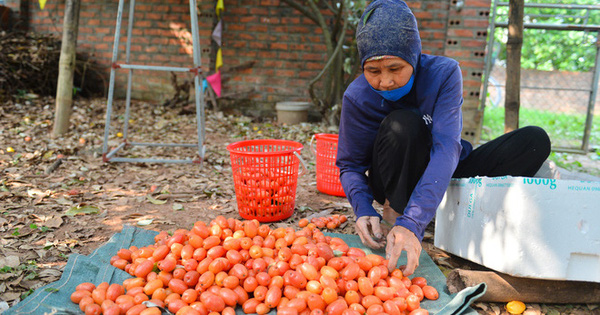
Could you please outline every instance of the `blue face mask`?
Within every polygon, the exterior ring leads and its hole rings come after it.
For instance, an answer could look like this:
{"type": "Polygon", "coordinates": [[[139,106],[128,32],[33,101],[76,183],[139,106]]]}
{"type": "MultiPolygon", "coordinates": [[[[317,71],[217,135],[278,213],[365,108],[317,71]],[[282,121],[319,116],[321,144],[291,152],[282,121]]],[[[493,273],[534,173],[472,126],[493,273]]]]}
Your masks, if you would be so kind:
{"type": "Polygon", "coordinates": [[[403,86],[392,90],[384,91],[374,89],[371,85],[371,89],[377,93],[385,99],[393,102],[397,101],[410,92],[411,89],[413,85],[414,79],[414,73],[410,78],[408,82],[403,86]]]}

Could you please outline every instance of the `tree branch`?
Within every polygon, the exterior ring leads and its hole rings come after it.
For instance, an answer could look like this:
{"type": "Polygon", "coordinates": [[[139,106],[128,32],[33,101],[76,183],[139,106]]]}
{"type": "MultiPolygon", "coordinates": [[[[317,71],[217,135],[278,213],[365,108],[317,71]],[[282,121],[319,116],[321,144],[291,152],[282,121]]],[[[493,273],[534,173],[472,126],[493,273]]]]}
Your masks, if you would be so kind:
{"type": "MultiPolygon", "coordinates": [[[[297,1],[293,0],[281,0],[290,6],[291,7],[301,12],[302,14],[310,19],[316,23],[314,24],[319,24],[318,18],[317,17],[314,13],[309,10],[305,9],[307,8],[297,1]]],[[[309,0],[308,2],[312,2],[313,1],[309,0]]]]}
{"type": "Polygon", "coordinates": [[[323,31],[323,36],[326,38],[325,43],[327,47],[327,50],[328,54],[332,54],[333,48],[331,45],[331,40],[326,40],[328,39],[332,39],[330,30],[328,28],[324,18],[320,10],[315,3],[315,2],[309,0],[307,2],[318,20],[317,24],[320,26],[323,31]]]}
{"type": "MultiPolygon", "coordinates": [[[[319,106],[318,102],[316,102],[317,98],[314,91],[314,86],[316,83],[332,65],[342,50],[343,44],[345,37],[345,33],[347,29],[348,20],[347,17],[344,21],[344,25],[341,33],[335,48],[329,59],[326,64],[318,75],[309,82],[309,93],[315,105],[319,106]]],[[[318,108],[321,110],[321,107],[318,108]]]]}

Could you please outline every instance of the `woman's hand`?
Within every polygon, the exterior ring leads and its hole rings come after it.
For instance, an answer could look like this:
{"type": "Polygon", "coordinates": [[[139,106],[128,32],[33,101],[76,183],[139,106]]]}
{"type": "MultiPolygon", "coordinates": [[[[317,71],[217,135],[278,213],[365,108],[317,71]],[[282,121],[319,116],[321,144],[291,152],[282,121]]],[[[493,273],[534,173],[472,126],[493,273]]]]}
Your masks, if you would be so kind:
{"type": "Polygon", "coordinates": [[[419,264],[419,258],[422,248],[421,243],[413,232],[401,226],[394,226],[387,236],[386,256],[389,261],[388,266],[388,270],[391,271],[396,268],[398,260],[402,251],[407,251],[407,263],[403,270],[403,274],[406,276],[412,275],[419,264]]]}
{"type": "Polygon", "coordinates": [[[363,216],[358,218],[356,222],[356,229],[361,240],[363,244],[373,249],[379,249],[384,246],[384,242],[383,235],[380,223],[380,218],[376,216],[363,216]]]}

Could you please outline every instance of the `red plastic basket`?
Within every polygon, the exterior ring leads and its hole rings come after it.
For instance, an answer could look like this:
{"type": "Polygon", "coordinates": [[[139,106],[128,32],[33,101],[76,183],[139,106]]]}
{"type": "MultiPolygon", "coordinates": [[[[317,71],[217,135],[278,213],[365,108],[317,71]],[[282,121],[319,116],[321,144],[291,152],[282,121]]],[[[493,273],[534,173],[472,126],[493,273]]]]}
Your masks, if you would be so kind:
{"type": "Polygon", "coordinates": [[[339,168],[335,165],[337,156],[338,136],[337,134],[327,134],[322,133],[313,135],[316,140],[316,151],[313,150],[316,156],[316,174],[317,188],[320,192],[331,195],[344,197],[346,196],[344,192],[339,178],[340,174],[339,168]]]}
{"type": "Polygon", "coordinates": [[[230,144],[226,147],[230,154],[235,191],[239,214],[245,219],[256,219],[261,222],[271,222],[285,219],[291,216],[294,210],[300,157],[299,153],[303,147],[302,143],[286,140],[266,139],[268,140],[246,140],[230,144]]]}

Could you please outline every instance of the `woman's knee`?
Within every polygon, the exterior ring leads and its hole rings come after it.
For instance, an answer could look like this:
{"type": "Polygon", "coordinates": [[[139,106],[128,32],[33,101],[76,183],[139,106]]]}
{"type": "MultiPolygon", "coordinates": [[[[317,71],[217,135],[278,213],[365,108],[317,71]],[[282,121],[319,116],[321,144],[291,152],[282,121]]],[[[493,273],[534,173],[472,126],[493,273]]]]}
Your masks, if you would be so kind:
{"type": "Polygon", "coordinates": [[[522,128],[521,127],[521,132],[525,134],[529,144],[534,146],[534,149],[541,154],[549,155],[551,151],[551,142],[549,137],[547,133],[543,128],[536,126],[527,126],[522,128]]]}

